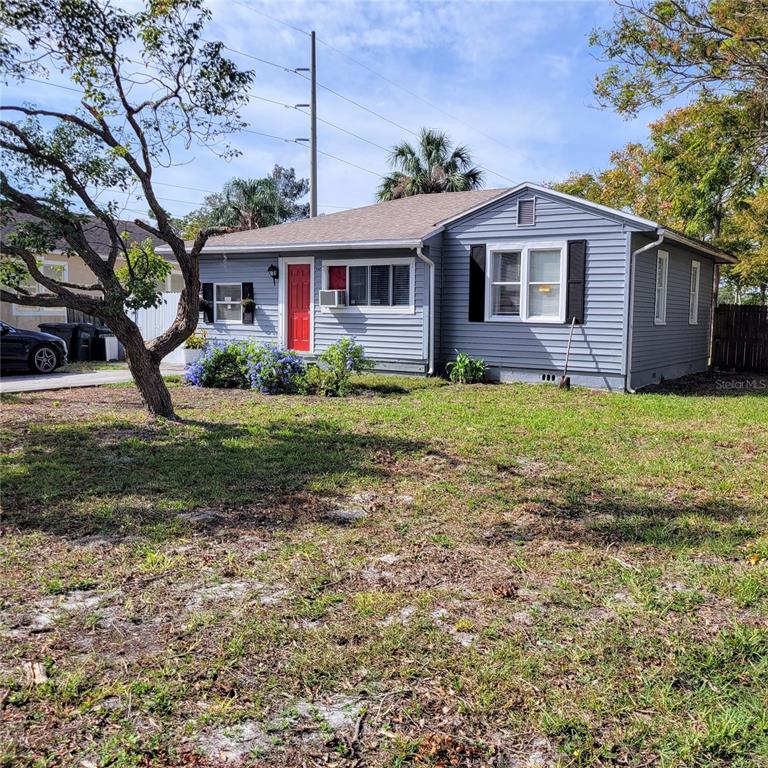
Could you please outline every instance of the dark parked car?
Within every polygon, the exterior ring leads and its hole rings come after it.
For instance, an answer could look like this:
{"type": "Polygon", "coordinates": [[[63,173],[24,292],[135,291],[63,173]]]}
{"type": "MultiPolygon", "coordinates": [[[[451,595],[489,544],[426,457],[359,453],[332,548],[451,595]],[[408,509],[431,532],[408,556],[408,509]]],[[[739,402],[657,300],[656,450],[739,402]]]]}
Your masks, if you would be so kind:
{"type": "Polygon", "coordinates": [[[24,368],[40,373],[50,373],[67,362],[67,346],[64,340],[51,334],[14,328],[6,323],[0,322],[0,364],[5,368],[24,368]]]}

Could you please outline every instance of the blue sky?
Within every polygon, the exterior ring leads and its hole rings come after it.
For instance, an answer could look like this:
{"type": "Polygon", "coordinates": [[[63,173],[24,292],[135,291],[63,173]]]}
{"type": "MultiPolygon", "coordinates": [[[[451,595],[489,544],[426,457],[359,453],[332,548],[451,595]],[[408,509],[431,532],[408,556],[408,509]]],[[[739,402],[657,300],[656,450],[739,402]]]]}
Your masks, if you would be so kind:
{"type": "MultiPolygon", "coordinates": [[[[546,182],[563,178],[571,171],[605,167],[611,151],[631,140],[643,140],[653,114],[645,113],[630,123],[597,107],[591,88],[603,66],[587,43],[591,28],[609,23],[614,9],[607,1],[508,0],[504,2],[387,1],[383,2],[253,2],[249,0],[212,0],[213,23],[205,36],[289,69],[308,65],[309,39],[300,29],[318,31],[318,82],[388,119],[382,119],[320,87],[318,116],[387,149],[423,126],[445,130],[456,143],[466,144],[486,173],[486,187],[504,187],[522,181],[546,182]]],[[[228,178],[265,176],[276,162],[308,174],[308,151],[300,145],[243,133],[233,141],[243,154],[228,163],[199,148],[178,158],[186,163],[164,171],[156,178],[170,186],[158,187],[168,208],[179,215],[197,206],[208,190],[217,191],[228,178]]],[[[373,202],[378,180],[388,169],[386,151],[320,122],[318,149],[348,161],[358,168],[322,155],[319,162],[319,210],[326,213],[373,202]]],[[[267,99],[291,105],[308,102],[308,82],[294,73],[230,53],[239,64],[254,69],[253,98],[243,114],[253,130],[291,139],[308,135],[308,118],[298,111],[260,99],[267,99]]],[[[23,96],[49,106],[63,106],[76,96],[61,89],[40,85],[23,96]]],[[[126,201],[126,208],[144,211],[143,202],[126,201]]],[[[19,89],[11,87],[3,99],[11,102],[19,89]]]]}

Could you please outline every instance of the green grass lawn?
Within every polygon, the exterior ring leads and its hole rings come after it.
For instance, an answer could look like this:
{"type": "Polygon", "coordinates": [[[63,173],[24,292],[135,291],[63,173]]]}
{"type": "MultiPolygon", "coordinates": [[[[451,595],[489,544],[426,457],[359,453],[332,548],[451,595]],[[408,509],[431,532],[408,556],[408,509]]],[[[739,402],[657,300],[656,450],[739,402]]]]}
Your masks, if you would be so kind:
{"type": "Polygon", "coordinates": [[[522,385],[454,387],[437,380],[370,376],[360,380],[357,395],[343,400],[173,388],[182,424],[147,423],[133,386],[16,395],[2,401],[3,516],[0,553],[0,764],[6,766],[442,766],[767,766],[768,753],[768,396],[623,395],[522,385]]]}

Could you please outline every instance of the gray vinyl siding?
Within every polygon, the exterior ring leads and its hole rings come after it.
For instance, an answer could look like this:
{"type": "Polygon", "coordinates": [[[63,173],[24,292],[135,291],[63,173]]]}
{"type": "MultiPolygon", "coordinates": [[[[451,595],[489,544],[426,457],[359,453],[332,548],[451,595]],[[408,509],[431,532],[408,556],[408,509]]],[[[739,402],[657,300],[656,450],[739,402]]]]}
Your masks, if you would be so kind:
{"type": "Polygon", "coordinates": [[[315,352],[319,353],[343,337],[351,337],[361,344],[370,358],[386,362],[402,361],[423,364],[427,357],[426,348],[427,334],[425,326],[428,316],[428,277],[426,265],[415,257],[414,251],[396,250],[384,252],[378,251],[350,251],[326,254],[315,259],[315,352]],[[318,293],[323,284],[323,267],[360,259],[368,261],[379,260],[383,263],[392,258],[404,258],[415,259],[414,312],[407,312],[349,307],[338,310],[320,309],[318,293]]]}
{"type": "MultiPolygon", "coordinates": [[[[630,385],[634,388],[645,386],[663,378],[675,378],[687,374],[706,370],[708,366],[712,305],[714,264],[711,258],[665,242],[659,249],[669,252],[666,325],[655,325],[656,249],[637,256],[635,265],[633,322],[630,385]],[[693,325],[689,324],[690,277],[692,259],[700,262],[698,322],[693,325]]],[[[652,240],[637,234],[633,239],[633,249],[639,248],[652,240]]]]}
{"type": "Polygon", "coordinates": [[[620,387],[622,383],[625,337],[625,314],[627,245],[628,239],[625,225],[620,221],[598,214],[578,205],[568,203],[536,193],[535,225],[517,228],[517,199],[532,196],[523,192],[486,208],[449,226],[443,234],[442,263],[440,360],[444,362],[452,358],[457,350],[484,358],[489,365],[500,370],[519,370],[534,380],[540,372],[561,370],[564,364],[569,331],[568,324],[540,324],[524,322],[493,322],[471,323],[467,319],[470,245],[510,241],[561,241],[585,239],[587,243],[585,302],[585,323],[575,329],[568,368],[575,374],[581,373],[593,386],[620,387]]]}
{"type": "MultiPolygon", "coordinates": [[[[376,251],[347,251],[300,254],[290,253],[291,257],[314,256],[314,354],[318,354],[343,337],[351,337],[364,346],[367,356],[376,361],[381,361],[390,370],[423,371],[427,357],[427,331],[429,298],[427,269],[425,264],[416,258],[413,250],[376,251]],[[414,258],[414,312],[349,308],[337,310],[320,309],[319,292],[323,287],[324,266],[362,259],[384,263],[393,258],[414,258]],[[399,361],[405,365],[398,369],[399,361]]],[[[201,260],[201,282],[253,282],[256,308],[254,325],[214,323],[201,323],[199,328],[207,330],[210,340],[250,339],[259,342],[278,341],[280,336],[279,297],[279,282],[275,285],[267,272],[269,264],[278,264],[279,253],[263,255],[245,255],[211,256],[201,260]]],[[[285,278],[282,269],[279,281],[285,278]]]]}
{"type": "Polygon", "coordinates": [[[200,262],[200,282],[227,283],[253,282],[256,306],[254,324],[200,323],[199,327],[206,330],[210,340],[221,340],[245,339],[259,342],[276,342],[279,334],[278,319],[278,287],[267,273],[268,266],[273,263],[277,263],[275,257],[237,255],[203,257],[200,262]]]}

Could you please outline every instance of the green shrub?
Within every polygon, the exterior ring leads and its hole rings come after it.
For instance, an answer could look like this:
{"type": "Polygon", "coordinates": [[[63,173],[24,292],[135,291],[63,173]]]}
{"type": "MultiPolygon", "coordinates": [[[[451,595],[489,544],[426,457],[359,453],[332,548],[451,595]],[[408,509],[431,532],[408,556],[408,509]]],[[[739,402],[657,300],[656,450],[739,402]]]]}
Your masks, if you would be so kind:
{"type": "Polygon", "coordinates": [[[480,383],[485,381],[487,366],[484,360],[480,359],[475,359],[464,353],[457,353],[456,360],[448,363],[446,367],[451,382],[465,384],[480,383]]]}
{"type": "Polygon", "coordinates": [[[326,349],[318,358],[320,373],[313,373],[314,389],[320,394],[327,396],[345,396],[351,393],[351,374],[356,373],[361,373],[372,370],[374,366],[373,362],[366,358],[363,347],[350,338],[343,338],[326,349]]]}

